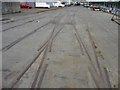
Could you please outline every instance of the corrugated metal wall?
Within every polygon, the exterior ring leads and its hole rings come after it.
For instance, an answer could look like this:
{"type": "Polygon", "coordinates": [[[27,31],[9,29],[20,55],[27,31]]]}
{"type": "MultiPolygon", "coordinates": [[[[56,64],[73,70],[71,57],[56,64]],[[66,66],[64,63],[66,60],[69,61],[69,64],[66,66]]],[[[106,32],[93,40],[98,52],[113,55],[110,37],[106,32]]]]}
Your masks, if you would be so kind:
{"type": "Polygon", "coordinates": [[[20,2],[2,2],[2,14],[5,14],[19,12],[20,11],[20,7],[19,6],[20,2]]]}

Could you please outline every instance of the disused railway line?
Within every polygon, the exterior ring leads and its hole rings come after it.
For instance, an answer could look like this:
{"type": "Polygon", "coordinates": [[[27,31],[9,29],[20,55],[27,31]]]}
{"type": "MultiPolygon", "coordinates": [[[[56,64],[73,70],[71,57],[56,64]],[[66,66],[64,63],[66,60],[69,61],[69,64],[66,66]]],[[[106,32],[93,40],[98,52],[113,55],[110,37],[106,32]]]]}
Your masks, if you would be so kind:
{"type": "Polygon", "coordinates": [[[89,30],[89,28],[87,25],[87,30],[86,30],[88,33],[89,39],[91,43],[94,54],[95,57],[95,62],[92,61],[94,61],[91,57],[90,54],[87,49],[85,43],[83,43],[83,42],[76,27],[75,26],[74,24],[73,26],[75,31],[75,35],[78,42],[81,48],[80,49],[82,53],[82,55],[84,55],[83,52],[84,54],[84,50],[90,62],[90,67],[88,67],[88,69],[92,77],[92,78],[94,81],[97,88],[111,88],[112,87],[110,81],[107,69],[104,67],[102,65],[98,59],[98,57],[96,51],[96,46],[94,42],[91,34],[89,30]]]}
{"type": "MultiPolygon", "coordinates": [[[[2,50],[4,52],[8,50],[18,43],[31,35],[32,35],[38,31],[42,28],[48,25],[49,24],[54,22],[54,19],[51,20],[43,25],[30,32],[22,37],[21,37],[7,45],[3,47],[0,51],[2,50]]],[[[53,18],[56,18],[58,16],[60,15],[58,15],[53,18]]]]}
{"type": "Polygon", "coordinates": [[[53,33],[52,31],[50,38],[46,41],[48,42],[43,43],[43,46],[42,44],[38,50],[38,53],[37,54],[32,61],[21,73],[22,74],[18,74],[20,75],[16,78],[17,79],[13,81],[11,86],[9,87],[14,88],[15,86],[20,80],[23,76],[29,69],[32,65],[34,62],[35,64],[35,62],[43,52],[43,55],[41,61],[37,70],[37,73],[34,75],[36,75],[33,82],[31,86],[31,88],[40,88],[44,75],[48,65],[46,63],[44,66],[44,62],[47,56],[48,51],[49,52],[51,51],[49,51],[51,46],[50,46],[53,41],[55,38],[63,28],[64,26],[65,25],[61,25],[61,28],[57,31],[55,32],[54,30],[56,29],[53,29],[53,33]],[[38,77],[39,75],[40,79],[38,79],[38,77]],[[42,69],[44,70],[41,70],[42,69]],[[43,74],[40,74],[41,73],[43,74]],[[38,83],[37,81],[38,80],[38,83]]]}
{"type": "MultiPolygon", "coordinates": [[[[34,21],[42,19],[47,17],[48,16],[50,15],[45,15],[47,16],[43,16],[35,19],[30,20],[20,24],[10,27],[6,29],[3,29],[2,32],[12,29],[18,27],[22,26],[26,24],[34,22],[34,21]]],[[[18,21],[27,19],[33,17],[39,16],[39,14],[38,12],[36,16],[33,16],[35,15],[27,17],[21,19],[21,18],[13,21],[11,22],[16,22],[14,21],[18,22],[18,21]]],[[[42,14],[44,14],[43,12],[42,14]]],[[[54,9],[53,8],[53,10],[54,10],[54,9]]],[[[50,18],[50,17],[49,16],[49,18],[50,18]]],[[[3,24],[4,24],[4,23],[3,22],[3,24]]],[[[7,23],[6,22],[6,24],[7,24],[7,23]]]]}
{"type": "Polygon", "coordinates": [[[35,18],[37,19],[30,20],[26,22],[13,26],[6,29],[3,29],[2,32],[9,31],[7,30],[12,30],[14,28],[22,26],[27,24],[30,23],[34,22],[34,21],[43,19],[47,17],[48,16],[42,16],[44,17],[35,18]]]}
{"type": "MultiPolygon", "coordinates": [[[[28,14],[23,15],[23,18],[19,18],[12,21],[10,22],[3,22],[4,26],[5,24],[12,23],[12,22],[17,22],[23,20],[29,19],[30,18],[39,16],[39,13],[33,13],[33,15],[30,16],[27,16],[28,14]],[[35,14],[37,14],[35,15],[35,14]],[[27,17],[26,17],[27,16],[27,17]]],[[[43,15],[44,13],[42,13],[43,15]]],[[[41,12],[40,12],[41,13],[41,12]]]]}
{"type": "Polygon", "coordinates": [[[27,34],[22,37],[21,37],[7,45],[2,48],[3,53],[4,52],[8,50],[15,45],[26,38],[35,33],[39,30],[45,26],[49,24],[49,22],[39,27],[33,31],[27,34]]]}
{"type": "MultiPolygon", "coordinates": [[[[34,80],[32,86],[31,84],[31,88],[33,88],[37,85],[37,87],[40,87],[41,84],[46,70],[48,65],[46,63],[44,66],[44,61],[46,57],[48,52],[50,52],[50,48],[53,46],[51,46],[53,41],[55,38],[57,36],[64,26],[63,24],[60,24],[60,27],[57,31],[56,28],[58,27],[58,23],[57,26],[55,23],[54,27],[49,38],[45,41],[47,42],[45,42],[39,47],[37,51],[38,51],[37,55],[33,58],[32,63],[31,61],[21,73],[20,71],[20,73],[15,80],[12,80],[14,81],[10,84],[9,88],[14,88],[15,86],[25,74],[32,66],[43,52],[43,55],[37,71],[36,76],[34,80]],[[38,82],[38,83],[35,81],[38,80],[38,82]],[[38,75],[40,78],[38,79],[38,75]],[[41,74],[41,75],[38,74],[42,73],[41,74]],[[41,70],[42,69],[44,70],[41,70]]],[[[30,33],[26,35],[22,38],[21,38],[10,44],[10,46],[6,47],[6,50],[9,49],[16,44],[22,40],[33,34],[39,30],[41,30],[39,29],[51,23],[53,23],[54,25],[54,23],[59,21],[60,18],[57,18],[57,16],[55,16],[54,19],[51,20],[44,25],[38,28],[30,33]]],[[[5,48],[4,49],[5,51],[5,48]]]]}
{"type": "MultiPolygon", "coordinates": [[[[102,65],[99,60],[99,56],[97,54],[96,49],[97,47],[90,32],[88,25],[86,30],[88,37],[88,38],[91,45],[91,50],[92,50],[94,55],[94,59],[93,59],[88,51],[87,47],[85,43],[79,34],[78,30],[75,25],[75,24],[71,22],[72,23],[66,23],[68,24],[72,26],[73,26],[73,28],[75,32],[74,34],[75,34],[77,40],[80,47],[80,48],[82,55],[87,55],[88,59],[90,63],[90,66],[88,68],[89,71],[93,80],[94,81],[97,88],[110,88],[112,87],[110,81],[107,69],[104,67],[102,65]],[[94,61],[96,62],[93,62],[94,61]]],[[[41,88],[42,81],[44,77],[46,70],[48,66],[48,64],[44,64],[45,61],[47,56],[48,52],[51,52],[52,46],[53,41],[55,38],[63,28],[64,26],[64,24],[59,24],[61,25],[59,30],[56,30],[56,29],[58,26],[54,20],[52,20],[54,21],[49,23],[54,23],[55,25],[52,32],[51,33],[50,37],[39,47],[37,51],[38,51],[37,55],[33,58],[32,62],[30,62],[30,64],[20,73],[16,79],[12,84],[12,85],[9,87],[14,88],[16,85],[27,71],[28,71],[31,66],[32,68],[32,66],[42,53],[43,53],[41,61],[38,66],[37,71],[35,75],[35,77],[31,85],[32,90],[34,88],[41,88]]]]}
{"type": "MultiPolygon", "coordinates": [[[[99,56],[98,56],[96,51],[97,47],[90,32],[90,30],[88,24],[86,24],[87,29],[86,30],[86,31],[88,35],[89,40],[92,47],[91,47],[93,51],[94,55],[94,59],[92,58],[91,57],[90,53],[89,53],[85,44],[85,41],[84,43],[80,35],[79,34],[78,30],[75,25],[76,22],[74,21],[75,13],[74,16],[71,21],[71,25],[72,25],[75,32],[75,35],[77,40],[80,47],[80,48],[82,55],[85,55],[86,54],[88,58],[90,63],[90,67],[88,67],[88,69],[95,84],[97,88],[110,88],[112,87],[110,81],[110,80],[107,69],[105,69],[107,68],[103,66],[99,59],[99,56]]],[[[101,59],[103,59],[102,57],[101,59]]]]}

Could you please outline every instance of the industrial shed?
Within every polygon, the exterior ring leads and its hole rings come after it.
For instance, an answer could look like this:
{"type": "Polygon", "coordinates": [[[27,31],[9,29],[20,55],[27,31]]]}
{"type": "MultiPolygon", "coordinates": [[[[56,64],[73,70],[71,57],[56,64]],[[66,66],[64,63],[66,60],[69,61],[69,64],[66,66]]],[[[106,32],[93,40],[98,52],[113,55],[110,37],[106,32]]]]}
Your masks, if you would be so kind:
{"type": "Polygon", "coordinates": [[[20,2],[2,2],[1,6],[2,4],[2,14],[15,13],[20,12],[20,7],[19,6],[20,2]]]}

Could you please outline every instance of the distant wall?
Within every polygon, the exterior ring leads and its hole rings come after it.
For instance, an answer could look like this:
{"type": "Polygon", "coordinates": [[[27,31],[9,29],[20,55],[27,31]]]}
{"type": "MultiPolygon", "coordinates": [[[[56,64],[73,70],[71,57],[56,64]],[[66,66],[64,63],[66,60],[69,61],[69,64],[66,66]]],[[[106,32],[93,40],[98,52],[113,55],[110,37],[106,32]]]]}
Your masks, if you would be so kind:
{"type": "Polygon", "coordinates": [[[98,5],[102,6],[100,5],[110,7],[115,7],[119,8],[120,5],[119,4],[120,2],[89,2],[96,5],[98,5]]]}
{"type": "Polygon", "coordinates": [[[19,4],[21,3],[18,2],[2,2],[2,14],[6,14],[11,13],[19,12],[20,10],[19,4]]]}

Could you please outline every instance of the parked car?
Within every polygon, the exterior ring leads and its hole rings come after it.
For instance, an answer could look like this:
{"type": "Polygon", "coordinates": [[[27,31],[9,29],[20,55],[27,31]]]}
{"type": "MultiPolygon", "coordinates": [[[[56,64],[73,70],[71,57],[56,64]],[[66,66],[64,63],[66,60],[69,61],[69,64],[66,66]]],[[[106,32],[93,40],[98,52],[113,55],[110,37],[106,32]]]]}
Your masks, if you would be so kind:
{"type": "Polygon", "coordinates": [[[100,6],[101,11],[105,11],[106,7],[104,6],[100,6]]]}
{"type": "Polygon", "coordinates": [[[87,8],[91,6],[88,4],[84,4],[84,8],[85,7],[87,8]]]}
{"type": "Polygon", "coordinates": [[[46,8],[50,8],[50,5],[46,3],[40,3],[36,2],[35,5],[35,7],[41,7],[46,8]]]}
{"type": "Polygon", "coordinates": [[[112,7],[100,6],[102,7],[100,7],[102,11],[110,13],[112,12],[112,7]]]}
{"type": "Polygon", "coordinates": [[[113,8],[111,12],[112,14],[119,15],[120,17],[120,9],[116,8],[113,8]]]}
{"type": "Polygon", "coordinates": [[[59,1],[55,2],[52,4],[56,7],[64,7],[66,6],[59,1]]]}
{"type": "Polygon", "coordinates": [[[67,2],[66,1],[65,6],[69,6],[68,7],[72,5],[73,5],[73,3],[69,3],[67,2]]]}
{"type": "Polygon", "coordinates": [[[105,11],[109,13],[113,10],[109,7],[107,7],[105,11]]]}
{"type": "Polygon", "coordinates": [[[92,9],[94,11],[101,11],[101,8],[98,6],[93,6],[92,9]]]}
{"type": "Polygon", "coordinates": [[[80,6],[80,2],[75,2],[74,6],[75,5],[76,6],[80,6]]]}
{"type": "Polygon", "coordinates": [[[116,9],[115,11],[115,15],[120,16],[120,9],[116,9]]]}
{"type": "Polygon", "coordinates": [[[33,7],[30,5],[25,3],[21,3],[20,6],[20,8],[27,8],[31,9],[33,7]]]}

